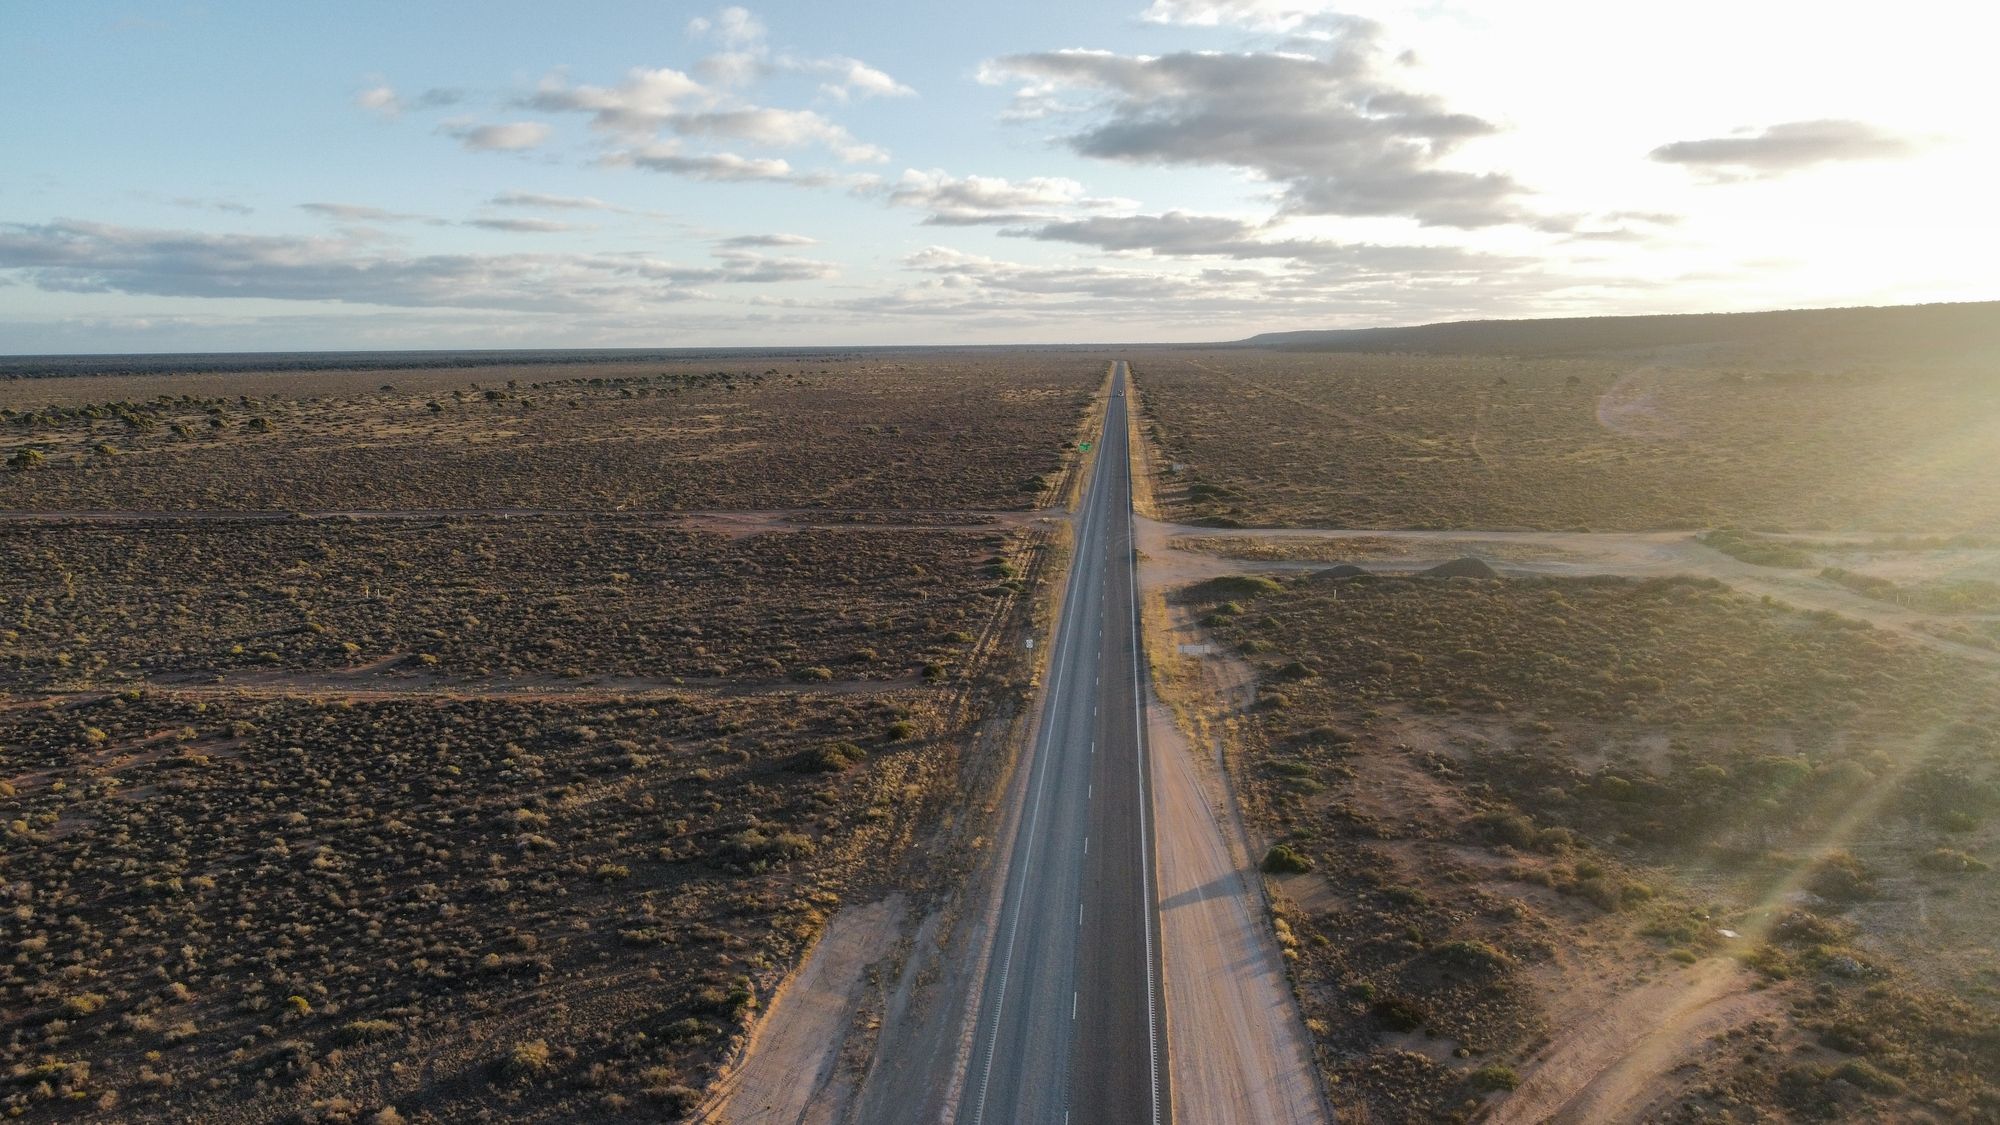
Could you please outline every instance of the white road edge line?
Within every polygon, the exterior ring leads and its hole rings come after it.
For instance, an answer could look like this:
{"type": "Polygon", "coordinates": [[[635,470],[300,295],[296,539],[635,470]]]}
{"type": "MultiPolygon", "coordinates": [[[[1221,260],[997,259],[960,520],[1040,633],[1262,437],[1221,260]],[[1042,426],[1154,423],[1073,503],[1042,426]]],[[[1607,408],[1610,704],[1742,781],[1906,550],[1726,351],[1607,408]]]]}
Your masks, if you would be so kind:
{"type": "MultiPolygon", "coordinates": [[[[1159,1125],[1161,1117],[1159,1063],[1159,1038],[1154,976],[1152,880],[1147,811],[1150,805],[1151,795],[1147,788],[1147,744],[1141,673],[1140,622],[1136,597],[1136,568],[1134,564],[1131,531],[1135,514],[1131,490],[1130,421],[1128,416],[1120,444],[1126,458],[1127,478],[1125,513],[1128,541],[1122,565],[1129,571],[1128,594],[1131,602],[1135,729],[1138,746],[1137,765],[1139,788],[1138,801],[1141,835],[1141,871],[1146,964],[1151,1110],[1152,1125],[1159,1125]]],[[[1129,364],[1119,360],[1124,378],[1119,385],[1129,381],[1129,364]]]]}

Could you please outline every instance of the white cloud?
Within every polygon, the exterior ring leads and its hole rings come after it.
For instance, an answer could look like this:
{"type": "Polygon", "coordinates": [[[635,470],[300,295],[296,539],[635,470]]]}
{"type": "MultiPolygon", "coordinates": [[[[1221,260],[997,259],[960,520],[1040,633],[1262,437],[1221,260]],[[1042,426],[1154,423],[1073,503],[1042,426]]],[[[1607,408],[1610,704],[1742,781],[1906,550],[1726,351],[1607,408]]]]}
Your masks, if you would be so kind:
{"type": "Polygon", "coordinates": [[[513,122],[509,123],[478,125],[468,123],[446,124],[441,131],[458,139],[465,148],[471,151],[523,151],[539,147],[552,135],[553,130],[549,125],[539,122],[513,122]]]}
{"type": "Polygon", "coordinates": [[[1203,27],[1238,27],[1269,31],[1293,31],[1329,13],[1329,5],[1321,3],[1300,3],[1296,0],[1155,0],[1140,17],[1147,22],[1171,25],[1203,27]]]}
{"type": "Polygon", "coordinates": [[[823,94],[844,102],[851,96],[869,97],[908,97],[916,95],[914,89],[898,81],[883,71],[855,59],[844,57],[831,58],[783,63],[791,68],[828,76],[829,80],[820,87],[823,94]]]}
{"type": "Polygon", "coordinates": [[[356,103],[363,108],[393,117],[401,113],[401,104],[393,88],[385,84],[379,84],[363,90],[356,98],[356,103]]]}
{"type": "Polygon", "coordinates": [[[607,166],[627,166],[703,180],[731,182],[764,181],[788,183],[800,186],[821,186],[831,181],[823,174],[797,171],[783,158],[752,158],[729,152],[696,154],[683,153],[675,142],[663,142],[608,155],[600,162],[607,166]]]}
{"type": "Polygon", "coordinates": [[[1077,209],[1096,210],[1129,206],[1131,201],[1087,197],[1082,183],[1062,177],[1031,177],[1019,180],[973,175],[956,178],[939,169],[924,171],[908,168],[896,182],[869,189],[883,196],[890,205],[927,211],[926,225],[946,226],[1051,221],[1077,209]]]}
{"type": "Polygon", "coordinates": [[[820,145],[850,164],[886,161],[887,153],[879,147],[858,141],[849,131],[814,110],[778,108],[745,104],[724,105],[722,96],[677,70],[634,70],[619,87],[567,86],[558,78],[546,79],[525,104],[550,112],[570,111],[591,113],[593,127],[636,138],[667,132],[685,136],[706,136],[783,148],[820,145]]]}
{"type": "Polygon", "coordinates": [[[529,107],[550,112],[590,112],[594,129],[622,133],[651,133],[677,113],[683,102],[705,103],[713,97],[704,85],[684,72],[668,68],[637,68],[630,69],[624,81],[615,86],[569,85],[559,76],[545,77],[524,103],[529,107]]]}
{"type": "Polygon", "coordinates": [[[742,6],[731,6],[721,10],[713,17],[697,16],[689,21],[688,32],[699,37],[712,37],[729,46],[743,46],[762,42],[767,34],[767,28],[759,19],[742,6]]]}
{"type": "Polygon", "coordinates": [[[746,107],[677,115],[666,123],[675,133],[740,140],[773,147],[795,147],[816,144],[827,148],[843,161],[857,163],[886,161],[888,154],[878,147],[857,142],[847,130],[811,110],[790,110],[765,107],[746,107]]]}
{"type": "Polygon", "coordinates": [[[1340,18],[1333,38],[1306,51],[1180,52],[1155,57],[1072,50],[1010,56],[990,62],[981,73],[987,82],[1013,82],[1030,113],[1075,112],[1083,121],[1063,142],[1082,155],[1135,164],[1224,166],[1241,169],[1283,186],[1283,206],[1294,214],[1406,217],[1423,224],[1468,228],[1542,220],[1523,202],[1528,190],[1506,173],[1463,171],[1445,161],[1461,144],[1499,131],[1493,122],[1448,108],[1439,98],[1402,89],[1371,22],[1340,18]],[[1066,92],[1091,99],[1079,109],[1056,102],[1066,92]]]}
{"type": "Polygon", "coordinates": [[[389,83],[377,82],[362,90],[356,97],[356,105],[391,119],[398,117],[407,110],[435,109],[455,104],[463,98],[462,91],[445,88],[430,88],[413,99],[405,99],[389,83]]]}
{"type": "Polygon", "coordinates": [[[1892,159],[1915,154],[1919,146],[1911,139],[1856,120],[1813,120],[1781,123],[1758,130],[1746,130],[1734,135],[1669,143],[1654,149],[1649,155],[1655,161],[1678,164],[1703,172],[1713,179],[1731,179],[1775,177],[1823,163],[1892,159]]]}

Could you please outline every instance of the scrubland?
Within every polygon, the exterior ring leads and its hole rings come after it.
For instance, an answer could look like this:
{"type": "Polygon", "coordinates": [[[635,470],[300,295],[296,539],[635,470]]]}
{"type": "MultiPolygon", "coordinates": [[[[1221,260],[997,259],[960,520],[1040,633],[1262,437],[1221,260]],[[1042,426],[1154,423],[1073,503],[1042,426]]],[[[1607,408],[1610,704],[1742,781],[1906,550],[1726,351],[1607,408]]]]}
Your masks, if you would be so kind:
{"type": "Polygon", "coordinates": [[[926,693],[779,699],[687,698],[587,705],[501,701],[190,700],[139,691],[12,706],[0,716],[8,786],[5,943],[7,1105],[38,1113],[98,1111],[199,1120],[350,1119],[393,1105],[448,1120],[488,1110],[509,1119],[671,1115],[689,1106],[724,1046],[847,891],[922,823],[951,781],[945,743],[965,733],[944,722],[926,693]]]}
{"type": "Polygon", "coordinates": [[[743,360],[590,366],[413,371],[79,377],[17,380],[0,390],[0,459],[24,468],[0,475],[0,506],[21,509],[342,511],[400,509],[1018,509],[1036,507],[1065,463],[1077,418],[1095,389],[1103,364],[1086,356],[1033,354],[975,359],[960,356],[743,360]]]}
{"type": "Polygon", "coordinates": [[[893,680],[940,676],[966,656],[1000,600],[1016,592],[1016,540],[1011,534],[882,528],[777,530],[739,538],[601,517],[382,522],[153,520],[140,525],[34,524],[8,528],[10,565],[0,577],[0,670],[18,686],[82,685],[131,679],[273,672],[535,678],[635,677],[656,680],[893,680]]]}
{"type": "Polygon", "coordinates": [[[1217,528],[1312,527],[1364,532],[1320,539],[1176,535],[1169,547],[1295,568],[1286,576],[1212,578],[1173,593],[1176,617],[1216,642],[1248,694],[1204,704],[1231,719],[1227,763],[1266,873],[1275,926],[1332,1100],[1345,1120],[2000,1120],[2000,983],[1992,938],[2000,910],[2000,684],[1973,648],[1995,647],[2000,395],[1982,355],[1855,336],[1799,365],[1751,350],[1536,350],[1532,326],[1502,326],[1523,349],[1513,356],[1449,348],[1412,329],[1431,354],[1160,351],[1135,362],[1164,518],[1217,528]],[[1418,547],[1365,532],[1449,528],[1457,548],[1522,578],[1449,578],[1296,572],[1315,562],[1399,566],[1418,547]],[[1637,534],[1478,538],[1511,530],[1637,534]]]}
{"type": "Polygon", "coordinates": [[[1678,359],[1273,353],[1247,350],[1148,352],[1133,359],[1149,434],[1170,466],[1160,486],[1171,519],[1219,526],[1641,530],[1735,526],[1757,529],[1950,533],[2000,530],[2000,388],[1985,365],[1887,359],[1815,370],[1721,365],[1678,359]]]}
{"type": "Polygon", "coordinates": [[[1989,1120],[2000,1116],[2000,990],[1991,938],[2000,909],[2000,691],[1983,670],[1833,615],[1796,612],[1701,580],[1352,578],[1222,579],[1179,595],[1254,676],[1258,696],[1243,713],[1231,759],[1252,827],[1267,841],[1279,932],[1334,1103],[1350,1121],[1531,1120],[1561,1110],[1581,1119],[1730,1120],[1908,1119],[1989,1120]]]}
{"type": "Polygon", "coordinates": [[[874,357],[832,354],[559,368],[230,372],[22,379],[0,387],[0,445],[19,465],[0,472],[0,804],[0,1108],[33,1119],[293,1121],[672,1120],[694,1107],[797,961],[839,906],[948,883],[963,858],[922,851],[994,777],[986,748],[1020,707],[1031,676],[1018,640],[1058,540],[1031,512],[1059,500],[1103,363],[1073,355],[874,357]]]}

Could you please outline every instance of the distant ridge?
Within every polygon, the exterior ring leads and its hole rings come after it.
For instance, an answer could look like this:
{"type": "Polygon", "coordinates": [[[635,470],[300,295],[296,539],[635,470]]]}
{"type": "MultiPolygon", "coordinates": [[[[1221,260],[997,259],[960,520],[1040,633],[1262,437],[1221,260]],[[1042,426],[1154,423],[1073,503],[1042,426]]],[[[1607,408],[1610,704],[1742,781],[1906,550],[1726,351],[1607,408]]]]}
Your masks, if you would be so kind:
{"type": "Polygon", "coordinates": [[[1418,326],[1264,333],[1232,345],[1286,351],[1576,356],[1689,350],[1704,358],[1787,359],[1798,362],[1900,358],[1965,358],[1983,353],[2000,361],[2000,301],[1987,302],[1725,313],[1446,322],[1418,326]]]}

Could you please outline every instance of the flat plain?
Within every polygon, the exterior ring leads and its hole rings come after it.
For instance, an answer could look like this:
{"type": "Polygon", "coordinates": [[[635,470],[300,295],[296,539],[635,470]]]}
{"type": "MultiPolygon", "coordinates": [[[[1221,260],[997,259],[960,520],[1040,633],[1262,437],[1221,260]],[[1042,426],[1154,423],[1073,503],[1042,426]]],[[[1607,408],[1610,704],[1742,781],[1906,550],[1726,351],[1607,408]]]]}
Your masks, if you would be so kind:
{"type": "Polygon", "coordinates": [[[1382,1122],[2000,1120],[2000,991],[1991,939],[2000,911],[2000,690],[1991,659],[2000,482],[1991,453],[2000,428],[1989,350],[1957,354],[1854,334],[1802,363],[1795,347],[1608,351],[1506,325],[1509,351],[1429,350],[1431,330],[1408,330],[1403,353],[1167,349],[1134,356],[1159,519],[1146,542],[1168,695],[1209,736],[1261,867],[1270,916],[1328,1095],[1340,1119],[1382,1122]]]}
{"type": "Polygon", "coordinates": [[[1673,357],[1287,353],[1246,350],[1141,353],[1133,361],[1162,457],[1181,468],[1161,489],[1174,519],[1218,526],[1640,530],[1720,527],[1945,534],[2000,527],[2000,464],[1990,454],[2000,434],[2000,393],[1987,366],[1945,359],[1867,360],[1819,370],[1673,357]]]}
{"type": "Polygon", "coordinates": [[[1019,509],[1036,507],[1047,475],[1060,470],[1076,418],[1095,386],[1075,374],[1102,364],[1073,354],[968,358],[961,353],[766,357],[524,367],[146,374],[12,380],[0,388],[0,459],[34,450],[38,471],[8,475],[4,493],[8,509],[345,511],[395,509],[697,510],[702,509],[1019,509]]]}
{"type": "Polygon", "coordinates": [[[1848,621],[1769,606],[1708,581],[1300,577],[1206,606],[1216,634],[1249,662],[1257,689],[1238,742],[1247,808],[1279,848],[1269,860],[1302,1005],[1322,1035],[1323,1059],[1335,1097],[1373,1120],[1432,1120],[1465,1115],[1520,1084],[1498,1110],[1535,1095],[1536,1065],[1563,1064],[1590,1076],[1543,1107],[1619,1106],[1618,1120],[1648,1109],[1676,1120],[1759,1112],[1806,1118],[1902,1110],[1973,1120],[2000,1105],[1986,1064],[2000,1030],[1987,940],[2000,903],[1988,866],[2000,804],[2000,689],[1946,657],[1848,621]],[[1675,1062],[1674,1074],[1615,1067],[1643,1043],[1675,1062]],[[1682,1023],[1656,1007],[1686,997],[1682,1023]],[[1618,1019],[1592,1022],[1608,1003],[1618,1019]]]}
{"type": "MultiPolygon", "coordinates": [[[[935,905],[976,885],[1037,681],[1024,633],[1042,629],[1107,354],[945,351],[607,358],[595,363],[112,372],[1,383],[0,782],[11,811],[0,851],[1,1106],[36,1116],[243,1121],[650,1120],[717,1111],[738,1082],[771,1105],[843,1113],[886,1024],[933,1031],[907,994],[976,962],[966,920],[935,905]],[[809,999],[835,1051],[757,1036],[816,940],[835,946],[851,982],[809,999]]],[[[1858,346],[1800,360],[1785,348],[1347,352],[1158,348],[1132,353],[1140,579],[1157,688],[1186,733],[1178,816],[1213,814],[1250,961],[1269,964],[1329,1105],[1348,1122],[2000,1120],[2000,879],[2000,459],[2000,400],[1983,357],[1858,346]]]]}
{"type": "Polygon", "coordinates": [[[986,748],[1020,705],[1031,679],[1018,644],[1053,534],[1038,513],[1069,485],[1078,427],[1103,378],[1103,362],[1078,355],[876,357],[828,356],[498,368],[147,373],[22,379],[0,384],[6,566],[0,573],[0,786],[10,810],[0,854],[0,998],[0,1105],[39,1117],[233,1121],[656,1120],[692,1112],[840,905],[935,890],[962,861],[919,854],[997,770],[986,748]]]}

